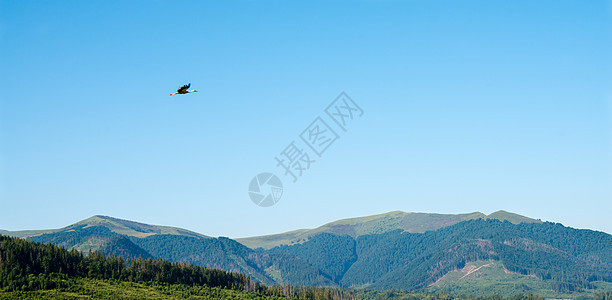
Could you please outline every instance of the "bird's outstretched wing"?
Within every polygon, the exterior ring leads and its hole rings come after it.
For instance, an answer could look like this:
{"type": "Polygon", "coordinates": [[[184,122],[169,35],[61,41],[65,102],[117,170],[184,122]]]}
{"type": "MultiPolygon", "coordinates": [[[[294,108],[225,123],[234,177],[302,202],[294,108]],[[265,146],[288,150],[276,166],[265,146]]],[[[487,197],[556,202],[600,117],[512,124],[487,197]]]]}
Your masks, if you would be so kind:
{"type": "Polygon", "coordinates": [[[190,82],[189,84],[183,86],[176,91],[179,93],[185,93],[190,86],[190,82]]]}

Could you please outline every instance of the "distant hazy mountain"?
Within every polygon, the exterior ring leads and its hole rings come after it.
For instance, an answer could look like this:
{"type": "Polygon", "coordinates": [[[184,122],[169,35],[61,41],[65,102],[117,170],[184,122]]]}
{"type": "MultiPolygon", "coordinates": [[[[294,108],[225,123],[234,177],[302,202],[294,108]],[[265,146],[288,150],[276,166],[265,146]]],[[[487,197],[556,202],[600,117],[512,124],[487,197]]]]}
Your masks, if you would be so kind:
{"type": "Polygon", "coordinates": [[[364,217],[345,219],[326,224],[314,229],[306,229],[271,235],[237,239],[235,240],[251,248],[260,248],[268,249],[282,245],[288,245],[300,243],[315,235],[322,233],[329,233],[337,235],[345,234],[355,238],[365,235],[385,233],[396,230],[400,230],[412,233],[421,233],[434,230],[468,220],[481,219],[494,219],[502,221],[506,220],[514,224],[523,223],[541,223],[541,221],[500,210],[487,216],[483,213],[477,212],[465,214],[444,214],[422,213],[410,213],[399,211],[364,217]]]}
{"type": "Polygon", "coordinates": [[[320,286],[353,287],[377,289],[401,289],[415,291],[431,291],[446,290],[455,293],[482,295],[496,293],[508,296],[518,293],[534,293],[552,297],[568,297],[591,296],[596,292],[612,289],[612,236],[602,232],[575,229],[549,222],[545,223],[516,214],[500,211],[487,216],[480,213],[453,215],[394,212],[373,216],[336,221],[311,230],[302,230],[281,234],[239,240],[251,248],[228,238],[214,238],[178,228],[150,225],[101,216],[96,216],[61,229],[41,231],[4,232],[9,234],[87,252],[93,250],[128,257],[145,257],[160,258],[244,273],[263,283],[320,286]]]}

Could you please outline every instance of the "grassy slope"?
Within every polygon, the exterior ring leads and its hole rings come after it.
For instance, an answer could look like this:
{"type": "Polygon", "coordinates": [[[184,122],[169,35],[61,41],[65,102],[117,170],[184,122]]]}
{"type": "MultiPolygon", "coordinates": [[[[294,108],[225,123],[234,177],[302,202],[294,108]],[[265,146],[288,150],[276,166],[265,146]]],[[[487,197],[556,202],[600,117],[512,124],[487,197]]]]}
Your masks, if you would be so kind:
{"type": "Polygon", "coordinates": [[[481,218],[486,219],[491,219],[506,220],[516,224],[523,222],[534,223],[539,223],[540,221],[528,218],[520,215],[502,211],[495,212],[487,216],[479,212],[464,214],[443,214],[421,213],[409,213],[398,211],[388,213],[364,217],[345,219],[326,224],[320,227],[313,229],[304,229],[273,235],[236,239],[235,240],[253,249],[260,248],[269,249],[283,244],[288,245],[304,242],[312,236],[323,232],[341,235],[346,234],[355,238],[359,236],[370,234],[378,234],[399,229],[413,233],[420,233],[434,230],[457,223],[462,221],[481,218]]]}
{"type": "Polygon", "coordinates": [[[25,238],[34,236],[38,236],[44,234],[53,233],[61,231],[61,229],[51,229],[49,230],[32,230],[12,231],[0,231],[0,234],[8,236],[16,237],[21,238],[25,238]]]}
{"type": "Polygon", "coordinates": [[[501,210],[496,212],[495,212],[487,216],[486,215],[486,219],[494,219],[502,221],[508,221],[514,224],[525,223],[543,223],[539,220],[537,220],[516,214],[501,210]]]}
{"type": "MultiPolygon", "coordinates": [[[[281,299],[280,297],[272,297],[259,295],[255,293],[212,287],[201,286],[171,285],[148,285],[140,283],[103,280],[83,278],[76,278],[68,280],[67,287],[50,290],[46,290],[26,292],[0,292],[0,299],[281,299]]],[[[293,299],[283,297],[282,299],[293,299]]]]}
{"type": "Polygon", "coordinates": [[[523,275],[511,272],[505,269],[500,261],[486,260],[488,261],[475,261],[467,264],[463,269],[449,272],[428,288],[429,292],[448,291],[452,292],[455,291],[476,296],[484,296],[494,294],[505,295],[507,296],[521,293],[526,294],[530,293],[544,296],[548,298],[575,298],[578,296],[593,296],[599,292],[612,290],[612,283],[596,282],[598,289],[594,290],[586,290],[580,293],[559,293],[551,290],[547,281],[539,279],[533,276],[523,275]]]}
{"type": "Polygon", "coordinates": [[[207,236],[181,228],[145,224],[131,221],[124,220],[103,216],[95,216],[77,223],[71,226],[78,226],[86,223],[89,226],[104,226],[119,234],[137,237],[144,237],[159,234],[180,235],[194,237],[202,237],[206,238],[207,236]]]}
{"type": "Polygon", "coordinates": [[[145,237],[158,234],[163,234],[178,235],[194,237],[200,237],[209,238],[207,236],[187,230],[179,228],[164,226],[151,225],[125,220],[104,216],[94,216],[69,226],[60,229],[42,230],[8,231],[1,233],[10,236],[25,238],[46,234],[73,230],[75,227],[79,227],[85,225],[85,227],[98,226],[103,226],[108,228],[112,231],[119,234],[136,237],[145,237]]]}

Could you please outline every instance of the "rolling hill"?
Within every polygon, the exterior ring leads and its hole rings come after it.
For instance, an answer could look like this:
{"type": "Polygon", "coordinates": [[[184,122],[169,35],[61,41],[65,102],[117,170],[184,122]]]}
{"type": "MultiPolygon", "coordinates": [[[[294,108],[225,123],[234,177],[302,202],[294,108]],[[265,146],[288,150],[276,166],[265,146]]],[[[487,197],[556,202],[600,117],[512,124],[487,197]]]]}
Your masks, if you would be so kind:
{"type": "Polygon", "coordinates": [[[48,234],[71,231],[77,228],[100,227],[104,227],[115,233],[131,237],[147,237],[153,235],[164,234],[208,238],[207,236],[181,228],[145,224],[141,223],[104,216],[97,215],[63,228],[58,229],[42,230],[7,231],[0,231],[1,234],[15,237],[28,238],[48,234]]]}
{"type": "Polygon", "coordinates": [[[502,221],[506,220],[514,224],[525,223],[542,223],[540,221],[501,210],[488,215],[478,212],[463,214],[444,214],[422,213],[413,213],[397,211],[371,216],[345,219],[329,223],[314,229],[305,229],[292,231],[278,234],[246,238],[240,238],[235,240],[251,248],[261,248],[268,249],[282,245],[289,245],[303,242],[315,235],[322,233],[329,233],[337,235],[348,235],[354,238],[365,235],[376,234],[380,234],[396,230],[400,230],[412,233],[421,233],[434,230],[468,220],[481,219],[494,219],[502,221]]]}

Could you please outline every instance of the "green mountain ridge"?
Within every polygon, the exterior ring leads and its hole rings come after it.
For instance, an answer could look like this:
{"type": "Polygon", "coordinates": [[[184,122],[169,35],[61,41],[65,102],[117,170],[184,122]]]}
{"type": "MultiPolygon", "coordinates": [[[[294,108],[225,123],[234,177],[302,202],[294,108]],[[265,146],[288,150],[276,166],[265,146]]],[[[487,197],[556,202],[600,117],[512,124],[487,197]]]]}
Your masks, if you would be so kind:
{"type": "Polygon", "coordinates": [[[25,238],[60,232],[73,230],[78,227],[85,227],[103,226],[115,233],[132,237],[145,237],[158,234],[163,234],[187,236],[196,237],[209,238],[208,236],[181,228],[165,226],[152,225],[100,215],[97,215],[63,228],[58,229],[40,230],[6,231],[0,230],[2,234],[16,237],[25,238]]]}
{"type": "Polygon", "coordinates": [[[334,282],[327,278],[316,268],[294,256],[278,254],[271,255],[259,253],[231,239],[222,237],[214,238],[179,228],[151,225],[104,216],[95,216],[60,229],[44,231],[28,231],[26,239],[37,242],[57,245],[67,249],[73,249],[86,253],[93,251],[101,251],[108,255],[115,255],[133,259],[138,257],[149,258],[159,258],[201,266],[246,274],[258,281],[267,284],[274,284],[278,282],[292,282],[303,285],[324,286],[338,286],[334,282]],[[297,272],[289,270],[301,270],[297,272]]]}
{"type": "Polygon", "coordinates": [[[612,236],[603,232],[575,229],[549,222],[545,223],[505,211],[498,211],[487,216],[480,213],[453,215],[397,212],[336,221],[311,230],[298,230],[278,235],[266,236],[269,247],[248,247],[243,243],[225,237],[213,238],[175,227],[155,226],[103,216],[95,216],[64,228],[28,237],[32,241],[54,244],[84,252],[96,250],[109,254],[132,258],[141,257],[158,258],[245,274],[262,283],[355,288],[367,288],[381,290],[393,289],[420,292],[446,290],[457,294],[466,293],[489,295],[494,290],[506,296],[512,296],[517,291],[528,291],[552,297],[590,296],[612,288],[612,236]],[[482,262],[492,262],[496,269],[486,267],[474,272],[480,276],[468,282],[459,272],[482,262]],[[279,236],[286,240],[299,239],[292,243],[272,245],[279,242],[279,236]],[[514,282],[520,283],[519,288],[515,288],[514,282]]]}
{"type": "Polygon", "coordinates": [[[105,227],[97,226],[88,226],[84,224],[79,225],[75,225],[67,227],[71,229],[33,236],[26,239],[33,241],[42,242],[49,244],[53,244],[68,249],[74,249],[86,254],[92,251],[99,251],[109,255],[120,256],[126,258],[153,258],[148,252],[136,245],[125,235],[118,234],[105,227]]]}
{"type": "MultiPolygon", "coordinates": [[[[308,299],[331,300],[383,299],[441,299],[450,300],[455,299],[444,292],[438,294],[391,291],[360,291],[324,288],[292,286],[264,286],[243,275],[219,270],[174,263],[160,259],[139,259],[125,261],[117,257],[104,257],[95,252],[87,256],[60,248],[55,245],[45,245],[13,237],[0,236],[0,252],[3,258],[0,262],[0,299],[269,299],[308,299]]],[[[544,300],[544,298],[531,295],[520,295],[512,300],[544,300]]],[[[596,295],[597,299],[605,299],[611,292],[596,295]]],[[[491,296],[480,300],[490,299],[497,300],[498,296],[491,296]]],[[[464,297],[455,298],[468,300],[474,297],[464,297]]]]}
{"type": "Polygon", "coordinates": [[[314,229],[303,229],[277,234],[253,237],[234,239],[250,248],[261,248],[268,249],[282,245],[289,245],[304,242],[313,236],[321,233],[344,234],[348,235],[354,238],[365,235],[372,234],[379,234],[396,230],[401,230],[412,233],[421,233],[434,230],[455,224],[462,221],[478,219],[494,219],[502,221],[508,221],[514,224],[525,223],[541,223],[541,221],[501,210],[488,215],[478,212],[463,214],[451,214],[417,213],[397,211],[371,216],[344,219],[323,225],[314,229]]]}

